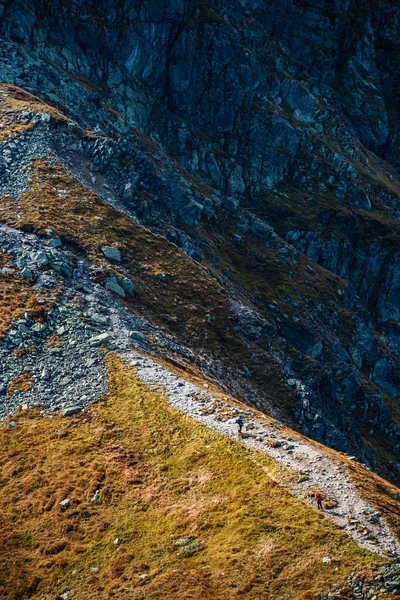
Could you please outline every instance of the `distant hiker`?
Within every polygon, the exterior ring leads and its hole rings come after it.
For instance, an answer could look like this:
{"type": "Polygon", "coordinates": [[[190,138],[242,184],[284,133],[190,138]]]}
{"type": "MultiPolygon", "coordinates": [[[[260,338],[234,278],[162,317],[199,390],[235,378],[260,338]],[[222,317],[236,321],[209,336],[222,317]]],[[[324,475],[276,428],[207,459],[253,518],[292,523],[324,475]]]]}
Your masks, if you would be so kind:
{"type": "Polygon", "coordinates": [[[75,280],[79,278],[80,274],[78,269],[76,267],[73,272],[73,277],[75,280]]]}
{"type": "Polygon", "coordinates": [[[319,493],[318,492],[315,496],[316,502],[317,502],[317,506],[319,510],[323,510],[322,504],[323,498],[321,494],[319,493]]]}
{"type": "Polygon", "coordinates": [[[236,419],[236,423],[238,426],[238,432],[240,436],[242,434],[242,430],[244,423],[244,422],[241,416],[240,416],[236,419]]]}

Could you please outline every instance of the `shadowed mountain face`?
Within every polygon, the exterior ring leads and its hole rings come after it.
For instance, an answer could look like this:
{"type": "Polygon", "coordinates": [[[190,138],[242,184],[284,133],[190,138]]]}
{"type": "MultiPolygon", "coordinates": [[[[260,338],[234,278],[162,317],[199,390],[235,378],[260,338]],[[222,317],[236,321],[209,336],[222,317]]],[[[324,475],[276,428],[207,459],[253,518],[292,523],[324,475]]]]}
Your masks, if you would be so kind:
{"type": "MultiPolygon", "coordinates": [[[[159,0],[25,2],[14,0],[0,5],[0,78],[52,103],[78,123],[52,133],[52,149],[88,189],[122,206],[129,216],[164,238],[162,253],[182,248],[182,265],[192,263],[185,285],[194,315],[199,309],[202,319],[172,318],[170,305],[145,306],[151,320],[185,347],[191,360],[227,390],[266,412],[271,412],[315,439],[356,456],[389,478],[400,478],[400,291],[399,62],[399,7],[386,0],[245,1],[159,0]],[[196,277],[206,280],[223,305],[224,316],[211,314],[210,299],[195,292],[196,277]]],[[[39,221],[30,221],[29,228],[40,228],[39,221]]]]}

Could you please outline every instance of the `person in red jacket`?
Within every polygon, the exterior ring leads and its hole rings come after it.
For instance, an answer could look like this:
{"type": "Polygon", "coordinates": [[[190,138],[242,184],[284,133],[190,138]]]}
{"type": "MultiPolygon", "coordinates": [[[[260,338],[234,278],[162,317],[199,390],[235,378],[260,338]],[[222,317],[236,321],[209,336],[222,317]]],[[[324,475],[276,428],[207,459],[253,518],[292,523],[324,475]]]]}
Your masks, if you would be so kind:
{"type": "Polygon", "coordinates": [[[317,506],[319,510],[323,510],[322,504],[323,498],[321,494],[319,493],[318,492],[315,496],[316,502],[317,502],[317,506]]]}

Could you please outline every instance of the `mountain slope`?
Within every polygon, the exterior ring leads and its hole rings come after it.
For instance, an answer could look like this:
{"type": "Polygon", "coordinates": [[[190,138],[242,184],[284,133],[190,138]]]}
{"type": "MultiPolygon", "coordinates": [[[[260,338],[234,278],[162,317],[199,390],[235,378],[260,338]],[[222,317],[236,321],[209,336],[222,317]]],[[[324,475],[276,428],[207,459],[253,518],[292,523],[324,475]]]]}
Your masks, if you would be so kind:
{"type": "Polygon", "coordinates": [[[3,551],[0,558],[2,584],[13,581],[4,598],[55,596],[68,592],[68,598],[128,597],[133,598],[189,597],[194,598],[306,598],[305,592],[327,591],[354,570],[379,562],[376,556],[358,548],[350,538],[314,510],[292,496],[278,484],[279,471],[273,461],[260,453],[246,450],[168,407],[163,395],[148,388],[121,365],[121,360],[109,354],[106,359],[110,375],[110,389],[106,396],[83,413],[69,420],[51,413],[39,419],[37,413],[19,414],[15,429],[1,431],[2,473],[1,511],[3,551]],[[324,566],[324,556],[329,556],[333,562],[324,566]],[[65,509],[59,504],[66,499],[71,502],[65,509]]]}
{"type": "Polygon", "coordinates": [[[3,86],[3,155],[10,166],[2,180],[1,220],[3,337],[0,342],[2,373],[2,416],[21,410],[7,420],[1,432],[2,493],[1,498],[3,552],[1,574],[4,598],[42,598],[44,594],[97,597],[127,594],[131,597],[222,597],[237,594],[250,598],[308,598],[337,587],[356,567],[362,570],[395,556],[400,512],[397,489],[342,456],[321,447],[219,392],[219,383],[245,394],[264,382],[272,411],[284,389],[275,354],[263,350],[269,365],[258,374],[250,348],[252,312],[249,306],[245,313],[250,332],[234,319],[233,302],[213,272],[189,258],[180,248],[133,220],[112,195],[105,180],[95,183],[107,197],[103,199],[87,183],[93,166],[84,158],[69,163],[67,150],[78,136],[91,136],[68,125],[69,120],[21,90],[3,86]],[[308,505],[317,488],[326,497],[324,518],[308,505]],[[244,413],[247,431],[242,446],[238,445],[234,421],[238,413],[244,413]],[[165,389],[164,395],[143,385],[138,378],[165,389]],[[141,354],[164,360],[166,367],[158,367],[141,354]],[[120,359],[135,363],[136,375],[125,368],[120,359]],[[253,370],[251,378],[244,376],[243,357],[253,370]],[[182,375],[196,381],[200,388],[187,383],[182,375]],[[234,442],[206,429],[217,429],[234,442]],[[182,548],[174,542],[189,537],[182,548]],[[21,119],[32,126],[18,128],[21,119]],[[180,377],[171,376],[171,369],[178,370],[180,377]],[[25,413],[31,403],[39,406],[25,413]],[[13,291],[20,285],[22,297],[13,291]]]}
{"type": "MultiPolygon", "coordinates": [[[[231,302],[232,326],[252,349],[242,360],[254,379],[233,382],[230,389],[260,409],[284,412],[286,421],[321,442],[353,454],[386,477],[398,480],[399,428],[398,396],[399,244],[398,203],[400,185],[397,171],[398,117],[398,8],[387,2],[341,0],[328,5],[322,1],[257,3],[176,1],[110,3],[68,2],[30,4],[23,1],[2,4],[1,79],[21,86],[59,106],[93,134],[83,139],[73,136],[58,148],[77,173],[83,161],[91,161],[98,182],[106,181],[111,191],[106,193],[88,172],[86,183],[103,196],[122,203],[134,218],[171,241],[201,264],[218,280],[231,302]],[[273,353],[285,381],[293,379],[301,382],[295,394],[281,392],[270,402],[262,372],[265,350],[273,353]]],[[[214,374],[219,377],[231,362],[229,358],[214,374]]]]}
{"type": "Polygon", "coordinates": [[[0,562],[4,598],[83,597],[193,597],[299,598],[338,597],[388,598],[398,592],[398,563],[376,568],[398,555],[400,458],[399,255],[398,90],[398,8],[385,0],[320,0],[259,2],[190,0],[56,1],[9,0],[0,4],[0,395],[2,490],[0,494],[4,548],[0,562]],[[316,490],[325,496],[325,519],[311,507],[316,490]],[[245,435],[239,440],[235,430],[237,413],[245,416],[245,435]],[[178,536],[190,538],[181,549],[172,542],[178,536]]]}

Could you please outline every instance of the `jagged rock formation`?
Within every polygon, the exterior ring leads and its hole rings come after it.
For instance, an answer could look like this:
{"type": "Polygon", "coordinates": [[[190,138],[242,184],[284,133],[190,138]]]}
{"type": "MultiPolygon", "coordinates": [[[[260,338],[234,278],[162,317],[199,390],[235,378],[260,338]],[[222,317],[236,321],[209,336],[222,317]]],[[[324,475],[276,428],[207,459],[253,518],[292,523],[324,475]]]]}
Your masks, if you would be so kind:
{"type": "MultiPolygon", "coordinates": [[[[2,35],[0,77],[62,107],[80,126],[71,123],[52,140],[52,150],[89,188],[177,246],[200,265],[198,272],[216,282],[230,307],[229,319],[221,328],[221,345],[215,350],[210,339],[197,342],[166,321],[164,326],[193,353],[194,361],[228,389],[265,411],[273,410],[307,434],[335,448],[352,453],[388,477],[399,479],[400,311],[398,129],[398,8],[388,1],[309,1],[237,2],[201,0],[100,2],[25,2],[9,1],[0,6],[2,35]],[[245,358],[233,357],[232,347],[239,339],[245,358]],[[261,365],[274,365],[266,378],[261,365]],[[93,131],[84,136],[78,126],[93,131]]],[[[4,141],[2,169],[5,173],[17,150],[4,141]]],[[[19,118],[31,123],[29,114],[19,118]]]]}

